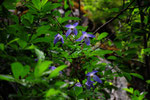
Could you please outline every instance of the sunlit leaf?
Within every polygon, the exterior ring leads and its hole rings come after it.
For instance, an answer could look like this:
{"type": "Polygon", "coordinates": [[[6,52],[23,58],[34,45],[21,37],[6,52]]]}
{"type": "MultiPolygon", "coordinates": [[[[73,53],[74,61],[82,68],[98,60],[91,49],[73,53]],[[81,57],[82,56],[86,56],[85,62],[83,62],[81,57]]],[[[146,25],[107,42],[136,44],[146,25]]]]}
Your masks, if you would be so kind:
{"type": "Polygon", "coordinates": [[[14,82],[15,79],[13,79],[15,78],[10,75],[2,75],[1,73],[0,78],[0,80],[4,80],[12,82],[14,82]]]}
{"type": "Polygon", "coordinates": [[[48,90],[46,94],[46,98],[47,97],[59,94],[60,93],[62,92],[53,88],[52,88],[48,90]]]}
{"type": "Polygon", "coordinates": [[[52,61],[46,61],[42,62],[39,62],[35,68],[35,69],[34,73],[35,77],[40,77],[44,72],[45,71],[47,70],[50,65],[51,63],[52,65],[52,61]]]}
{"type": "Polygon", "coordinates": [[[35,52],[39,60],[44,60],[45,58],[44,52],[40,51],[39,49],[35,49],[35,52]]]}
{"type": "Polygon", "coordinates": [[[108,34],[107,32],[105,32],[101,33],[98,37],[97,40],[100,40],[106,37],[108,34]]]}
{"type": "Polygon", "coordinates": [[[56,69],[52,71],[49,77],[52,78],[58,76],[60,71],[61,71],[67,67],[67,65],[63,65],[56,68],[56,69]]]}
{"type": "Polygon", "coordinates": [[[11,68],[13,75],[16,79],[20,79],[18,78],[21,77],[23,70],[23,65],[21,63],[17,62],[11,64],[11,68]]]}

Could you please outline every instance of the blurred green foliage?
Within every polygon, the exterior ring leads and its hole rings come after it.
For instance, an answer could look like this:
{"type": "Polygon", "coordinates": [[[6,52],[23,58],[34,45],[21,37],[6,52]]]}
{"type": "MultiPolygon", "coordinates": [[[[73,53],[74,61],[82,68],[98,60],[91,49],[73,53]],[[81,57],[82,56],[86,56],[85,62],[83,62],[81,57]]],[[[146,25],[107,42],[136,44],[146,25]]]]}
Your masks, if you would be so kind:
{"type": "MultiPolygon", "coordinates": [[[[130,97],[136,100],[137,98],[144,99],[146,94],[149,96],[150,92],[149,79],[149,67],[148,63],[150,51],[149,49],[150,45],[149,38],[150,25],[149,24],[150,20],[149,15],[150,7],[145,5],[149,3],[145,0],[141,1],[136,0],[123,14],[119,15],[113,27],[116,37],[114,41],[108,40],[110,34],[106,32],[95,34],[96,38],[90,39],[90,46],[86,46],[85,39],[80,42],[75,41],[82,36],[82,31],[86,31],[88,27],[84,27],[80,25],[77,26],[78,34],[77,36],[71,34],[66,39],[66,33],[68,29],[64,26],[68,24],[81,21],[80,17],[75,17],[71,16],[72,9],[70,7],[67,0],[62,1],[62,0],[53,1],[43,0],[4,0],[0,6],[0,56],[1,60],[0,61],[0,98],[8,100],[10,99],[21,100],[64,100],[68,99],[75,100],[81,99],[88,100],[88,99],[93,100],[101,99],[107,100],[110,98],[110,94],[107,90],[113,91],[113,89],[117,90],[117,87],[109,80],[113,80],[117,77],[124,77],[131,83],[133,88],[125,89],[126,91],[131,93],[130,97]],[[97,70],[96,75],[102,80],[102,84],[96,82],[92,84],[91,89],[88,89],[86,84],[87,80],[87,73],[92,71],[97,70]],[[54,45],[55,36],[59,33],[64,38],[64,44],[59,41],[54,45]],[[58,9],[64,9],[65,13],[63,16],[58,9]],[[102,59],[108,59],[111,63],[103,61],[102,59]],[[76,83],[80,83],[82,86],[76,86],[76,83]],[[51,66],[55,66],[55,69],[50,69],[51,66]],[[107,45],[106,48],[100,46],[103,44],[103,46],[107,45]]],[[[120,0],[91,0],[91,2],[84,0],[85,8],[91,11],[92,15],[91,17],[95,22],[99,23],[98,21],[103,23],[118,14],[119,12],[130,4],[133,0],[126,0],[124,3],[120,0]]],[[[72,1],[69,2],[72,6],[72,1]]],[[[90,31],[88,34],[92,34],[90,31]]]]}

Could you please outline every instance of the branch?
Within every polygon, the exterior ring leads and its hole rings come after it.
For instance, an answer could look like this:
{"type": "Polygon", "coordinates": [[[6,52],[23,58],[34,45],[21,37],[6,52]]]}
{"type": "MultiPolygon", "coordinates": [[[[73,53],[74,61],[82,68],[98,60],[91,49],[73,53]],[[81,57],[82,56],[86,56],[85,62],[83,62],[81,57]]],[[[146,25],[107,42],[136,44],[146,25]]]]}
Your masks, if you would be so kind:
{"type": "Polygon", "coordinates": [[[136,0],[134,0],[124,9],[116,16],[108,21],[104,24],[97,28],[93,33],[94,34],[100,30],[102,28],[110,23],[116,19],[122,14],[123,14],[123,12],[127,10],[134,2],[136,0]]]}

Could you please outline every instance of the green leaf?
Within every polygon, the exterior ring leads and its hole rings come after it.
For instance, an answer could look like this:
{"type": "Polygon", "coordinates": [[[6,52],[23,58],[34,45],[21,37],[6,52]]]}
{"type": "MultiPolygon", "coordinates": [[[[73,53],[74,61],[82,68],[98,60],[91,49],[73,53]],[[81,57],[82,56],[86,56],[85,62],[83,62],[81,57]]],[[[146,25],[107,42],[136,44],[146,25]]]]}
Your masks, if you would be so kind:
{"type": "Polygon", "coordinates": [[[101,33],[98,37],[97,40],[100,40],[106,37],[108,34],[107,32],[105,32],[101,33]]]}
{"type": "Polygon", "coordinates": [[[7,44],[7,45],[11,45],[10,44],[19,40],[19,38],[16,38],[12,40],[8,43],[7,44]]]}
{"type": "Polygon", "coordinates": [[[75,87],[75,95],[77,96],[83,92],[83,88],[81,87],[75,87]]]}
{"type": "Polygon", "coordinates": [[[63,5],[59,3],[55,3],[51,4],[51,2],[47,2],[42,8],[43,13],[44,12],[48,12],[54,9],[62,6],[63,5]]]}
{"type": "Polygon", "coordinates": [[[130,75],[134,76],[143,80],[144,80],[143,76],[139,74],[135,73],[130,73],[130,75]]]}
{"type": "Polygon", "coordinates": [[[113,53],[114,52],[110,50],[106,50],[98,49],[94,51],[93,50],[92,55],[95,55],[104,56],[104,55],[113,53]]]}
{"type": "Polygon", "coordinates": [[[106,59],[116,60],[117,58],[118,57],[112,56],[110,56],[106,59]]]}
{"type": "Polygon", "coordinates": [[[41,4],[41,8],[42,7],[46,4],[48,0],[42,0],[41,4]]]}
{"type": "Polygon", "coordinates": [[[146,80],[147,83],[150,84],[150,80],[146,80]]]}
{"type": "Polygon", "coordinates": [[[41,4],[40,0],[32,0],[32,3],[35,5],[33,6],[39,10],[41,9],[41,4]]]}
{"type": "Polygon", "coordinates": [[[66,9],[70,6],[67,4],[67,0],[65,0],[64,3],[64,9],[66,9]]]}
{"type": "Polygon", "coordinates": [[[63,23],[69,20],[80,20],[80,18],[76,17],[62,17],[64,18],[59,17],[58,19],[59,23],[63,23]]]}
{"type": "Polygon", "coordinates": [[[23,70],[23,67],[21,63],[17,62],[11,64],[11,68],[13,75],[16,79],[20,79],[19,78],[22,74],[23,70]]]}
{"type": "Polygon", "coordinates": [[[52,78],[58,76],[60,71],[61,71],[67,67],[67,65],[63,65],[56,68],[56,69],[52,71],[49,77],[52,78]]]}
{"type": "Polygon", "coordinates": [[[17,42],[21,48],[25,48],[27,46],[27,42],[23,40],[19,39],[17,42]]]}
{"type": "Polygon", "coordinates": [[[45,61],[43,62],[39,62],[35,68],[35,69],[34,73],[35,77],[39,77],[42,76],[43,72],[48,69],[49,65],[50,66],[51,63],[52,65],[52,61],[45,61]]]}
{"type": "Polygon", "coordinates": [[[51,95],[56,95],[62,92],[58,90],[56,90],[53,88],[52,88],[48,90],[46,94],[46,97],[53,96],[51,95]]]}
{"type": "Polygon", "coordinates": [[[126,88],[123,88],[123,90],[124,90],[132,94],[133,94],[134,91],[133,88],[128,88],[130,89],[126,88]]]}
{"type": "Polygon", "coordinates": [[[34,20],[34,16],[29,13],[24,14],[26,15],[21,16],[21,19],[26,19],[27,20],[32,24],[34,20]]]}
{"type": "Polygon", "coordinates": [[[38,58],[38,59],[43,61],[45,58],[44,52],[40,51],[39,49],[35,49],[35,52],[38,58]]]}
{"type": "Polygon", "coordinates": [[[123,74],[130,82],[132,79],[132,78],[130,74],[126,72],[123,72],[123,74]]]}
{"type": "Polygon", "coordinates": [[[65,12],[65,17],[69,16],[71,13],[70,9],[69,11],[65,12]]]}
{"type": "MultiPolygon", "coordinates": [[[[39,27],[36,31],[37,33],[32,36],[31,40],[33,40],[37,38],[39,36],[43,34],[51,33],[49,31],[50,26],[48,25],[43,26],[39,27]]],[[[43,38],[43,37],[42,36],[42,38],[43,38]]]]}
{"type": "Polygon", "coordinates": [[[2,50],[2,52],[5,48],[3,43],[0,43],[0,50],[2,50]]]}
{"type": "Polygon", "coordinates": [[[0,80],[4,80],[12,82],[14,82],[15,79],[13,79],[15,78],[10,75],[0,75],[0,80]]]}
{"type": "Polygon", "coordinates": [[[25,65],[21,75],[23,79],[27,74],[28,74],[30,70],[30,66],[26,65],[26,67],[25,65]]]}

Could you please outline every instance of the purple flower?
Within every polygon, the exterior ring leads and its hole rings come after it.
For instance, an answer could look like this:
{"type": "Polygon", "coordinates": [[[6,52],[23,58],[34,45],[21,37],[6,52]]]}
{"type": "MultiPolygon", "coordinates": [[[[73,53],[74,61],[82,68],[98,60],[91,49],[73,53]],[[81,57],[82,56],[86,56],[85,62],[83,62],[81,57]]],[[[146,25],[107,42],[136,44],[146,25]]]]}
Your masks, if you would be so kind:
{"type": "Polygon", "coordinates": [[[92,82],[89,76],[87,79],[87,82],[85,84],[87,85],[87,89],[90,89],[92,86],[94,88],[93,82],[94,84],[93,80],[92,82]]]}
{"type": "Polygon", "coordinates": [[[87,34],[87,32],[82,32],[83,35],[78,39],[75,41],[80,41],[84,39],[85,43],[88,45],[90,45],[90,41],[89,37],[94,38],[95,36],[91,34],[87,34]]]}
{"type": "Polygon", "coordinates": [[[72,25],[69,24],[65,26],[65,27],[69,28],[67,32],[66,33],[66,37],[68,37],[73,30],[73,32],[76,36],[78,32],[76,28],[76,27],[78,24],[78,22],[77,22],[72,25]]]}
{"type": "Polygon", "coordinates": [[[87,82],[92,80],[90,79],[93,78],[93,80],[97,81],[98,83],[102,83],[101,79],[96,75],[94,74],[98,72],[99,71],[94,71],[87,73],[86,77],[87,75],[88,77],[87,82]]]}
{"type": "Polygon", "coordinates": [[[57,68],[54,66],[49,67],[50,70],[53,70],[57,68]]]}
{"type": "Polygon", "coordinates": [[[55,45],[58,41],[62,41],[60,42],[64,43],[63,37],[59,34],[58,33],[55,37],[54,42],[55,45]]]}
{"type": "Polygon", "coordinates": [[[35,62],[38,62],[38,59],[34,59],[35,62]]]}
{"type": "MultiPolygon", "coordinates": [[[[53,71],[54,70],[57,68],[55,66],[52,66],[48,68],[53,71]]],[[[62,74],[62,71],[58,72],[61,74],[62,74]]]]}
{"type": "Polygon", "coordinates": [[[78,87],[82,87],[82,86],[79,82],[74,85],[78,87]]]}

